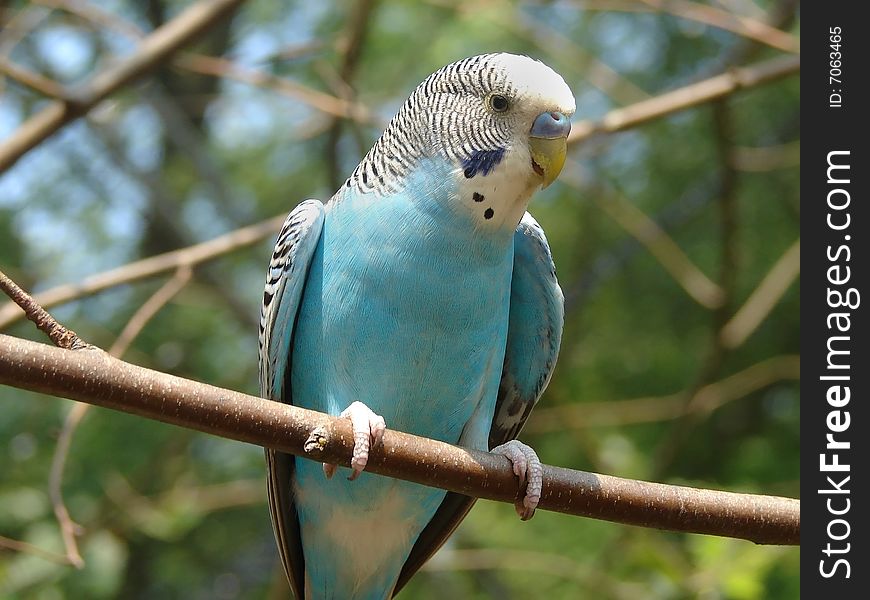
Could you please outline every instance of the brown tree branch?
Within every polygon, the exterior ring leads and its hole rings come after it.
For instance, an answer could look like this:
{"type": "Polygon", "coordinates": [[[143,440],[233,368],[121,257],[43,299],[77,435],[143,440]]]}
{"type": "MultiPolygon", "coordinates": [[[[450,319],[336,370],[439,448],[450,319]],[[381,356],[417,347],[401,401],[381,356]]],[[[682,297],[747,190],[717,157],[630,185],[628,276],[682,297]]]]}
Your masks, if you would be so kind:
{"type": "MultiPolygon", "coordinates": [[[[236,440],[252,443],[315,460],[349,465],[353,441],[350,421],[133,366],[96,349],[72,352],[0,334],[0,383],[89,403],[236,440]]],[[[798,544],[800,537],[800,505],[799,500],[699,489],[624,479],[545,465],[541,509],[654,528],[741,538],[764,544],[798,544]]],[[[382,446],[372,451],[368,468],[372,472],[488,499],[513,503],[520,492],[507,458],[389,430],[382,446]]]]}
{"type": "Polygon", "coordinates": [[[143,40],[137,51],[127,59],[118,62],[92,78],[83,86],[69,93],[75,100],[57,100],[30,118],[0,144],[0,173],[11,166],[23,155],[66,124],[87,112],[115,91],[159,65],[182,47],[207,30],[217,21],[231,14],[244,0],[200,0],[167,24],[156,30],[143,40]]]}

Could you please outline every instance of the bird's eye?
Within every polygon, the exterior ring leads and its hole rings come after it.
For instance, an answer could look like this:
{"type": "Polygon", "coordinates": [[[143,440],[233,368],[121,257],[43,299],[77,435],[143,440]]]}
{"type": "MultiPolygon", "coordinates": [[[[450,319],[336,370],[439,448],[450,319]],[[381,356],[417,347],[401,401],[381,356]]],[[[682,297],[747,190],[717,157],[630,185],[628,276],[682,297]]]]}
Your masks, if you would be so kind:
{"type": "Polygon", "coordinates": [[[492,94],[489,99],[489,105],[491,109],[495,112],[500,113],[507,111],[509,107],[509,101],[507,97],[503,95],[499,94],[492,94]]]}

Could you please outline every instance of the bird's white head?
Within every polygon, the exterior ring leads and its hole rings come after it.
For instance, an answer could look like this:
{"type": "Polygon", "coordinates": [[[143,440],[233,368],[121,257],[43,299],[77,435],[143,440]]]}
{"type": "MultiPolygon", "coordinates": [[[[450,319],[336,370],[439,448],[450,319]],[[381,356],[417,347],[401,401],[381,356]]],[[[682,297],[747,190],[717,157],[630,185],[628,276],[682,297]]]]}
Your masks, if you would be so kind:
{"type": "Polygon", "coordinates": [[[551,183],[559,173],[564,163],[571,116],[575,110],[574,96],[562,77],[542,62],[520,55],[498,53],[470,57],[445,66],[426,78],[409,97],[387,129],[347,182],[364,192],[396,189],[388,182],[402,180],[425,158],[448,161],[456,192],[450,199],[457,211],[469,212],[472,220],[485,229],[505,228],[512,231],[520,220],[534,191],[551,183]],[[384,174],[398,175],[385,183],[384,174]]]}

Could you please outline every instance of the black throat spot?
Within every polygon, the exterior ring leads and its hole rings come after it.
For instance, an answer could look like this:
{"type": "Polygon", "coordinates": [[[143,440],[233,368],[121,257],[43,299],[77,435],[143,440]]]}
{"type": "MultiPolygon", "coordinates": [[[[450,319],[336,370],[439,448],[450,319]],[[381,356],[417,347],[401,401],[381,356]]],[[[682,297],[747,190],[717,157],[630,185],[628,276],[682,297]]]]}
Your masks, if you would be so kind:
{"type": "Polygon", "coordinates": [[[474,177],[479,173],[485,176],[489,174],[493,168],[501,162],[505,152],[505,148],[498,148],[494,150],[480,150],[474,151],[470,158],[463,159],[462,164],[464,176],[469,179],[474,177]]]}

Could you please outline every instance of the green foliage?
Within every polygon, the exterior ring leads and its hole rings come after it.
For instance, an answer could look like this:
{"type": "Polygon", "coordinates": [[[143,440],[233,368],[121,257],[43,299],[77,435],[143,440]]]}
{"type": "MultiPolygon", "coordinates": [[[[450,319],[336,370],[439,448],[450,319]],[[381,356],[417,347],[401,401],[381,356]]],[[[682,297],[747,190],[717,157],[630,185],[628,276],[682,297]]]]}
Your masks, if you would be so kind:
{"type": "MultiPolygon", "coordinates": [[[[799,287],[795,281],[743,344],[733,349],[716,348],[717,328],[734,315],[799,235],[799,81],[794,77],[755,88],[574,147],[564,177],[535,200],[530,208],[547,231],[569,307],[562,352],[553,381],[523,436],[546,463],[687,485],[792,496],[798,496],[799,393],[795,373],[772,375],[764,360],[799,354],[799,287]],[[660,261],[612,215],[622,201],[653,219],[710,281],[726,284],[726,307],[711,311],[694,301],[660,261]],[[692,392],[755,366],[764,374],[698,412],[686,413],[692,392]],[[648,414],[623,401],[647,398],[648,414]],[[599,402],[613,405],[602,418],[599,402]],[[730,205],[733,224],[722,221],[730,205]]],[[[185,246],[292,209],[304,197],[328,198],[332,117],[275,90],[226,79],[211,87],[180,70],[128,89],[26,155],[0,178],[0,268],[33,291],[71,282],[145,256],[185,246]],[[184,130],[167,123],[161,104],[185,124],[184,130]]],[[[718,74],[737,56],[743,65],[777,54],[737,35],[670,14],[584,10],[584,3],[415,2],[376,2],[350,86],[336,84],[356,12],[352,3],[248,3],[208,47],[242,65],[292,80],[332,95],[354,94],[374,114],[374,123],[342,122],[334,154],[339,173],[352,168],[411,89],[432,70],[466,55],[499,50],[529,53],[561,71],[579,99],[576,120],[601,118],[607,111],[718,74]]],[[[279,598],[287,596],[269,524],[261,449],[93,407],[73,437],[63,478],[64,501],[81,531],[77,541],[86,566],[80,571],[27,551],[0,550],[0,598],[279,598]]],[[[481,501],[440,554],[408,585],[404,598],[700,598],[788,600],[799,596],[798,550],[707,536],[679,535],[544,512],[529,523],[518,522],[510,506],[481,501]]],[[[189,284],[151,319],[124,356],[135,363],[245,392],[256,392],[256,319],[271,239],[198,268],[189,284]]],[[[0,535],[60,556],[65,551],[48,492],[49,467],[70,403],[2,387],[0,394],[0,535]]],[[[65,83],[106,65],[113,48],[131,48],[122,32],[53,10],[9,54],[12,61],[65,83]]],[[[107,349],[142,304],[164,283],[166,275],[85,298],[52,311],[86,339],[107,349]]],[[[39,95],[7,80],[0,102],[0,132],[5,136],[38,108],[39,95]]],[[[172,16],[190,2],[105,3],[116,16],[149,31],[155,6],[172,16]]],[[[37,339],[29,324],[17,323],[3,332],[37,339]]]]}

